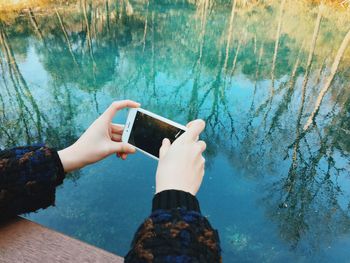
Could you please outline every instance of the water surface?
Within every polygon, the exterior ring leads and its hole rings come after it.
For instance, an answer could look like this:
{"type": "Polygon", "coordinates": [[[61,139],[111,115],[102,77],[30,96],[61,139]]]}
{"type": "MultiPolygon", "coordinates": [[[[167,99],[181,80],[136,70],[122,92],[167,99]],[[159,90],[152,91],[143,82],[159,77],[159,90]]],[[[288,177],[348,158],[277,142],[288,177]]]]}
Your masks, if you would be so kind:
{"type": "MultiPolygon", "coordinates": [[[[224,262],[348,262],[350,241],[350,129],[350,67],[349,29],[350,13],[344,6],[308,4],[303,1],[271,1],[259,3],[247,1],[148,1],[82,1],[62,5],[28,9],[0,14],[0,148],[43,142],[59,149],[72,143],[112,101],[127,98],[141,102],[144,108],[184,124],[195,118],[205,119],[207,125],[202,137],[208,144],[206,155],[207,164],[205,178],[198,196],[203,212],[220,232],[224,262]]],[[[74,237],[120,255],[126,254],[135,230],[150,211],[157,162],[138,153],[122,162],[114,156],[69,175],[64,184],[57,189],[56,206],[28,215],[30,219],[74,237]]],[[[121,112],[114,121],[125,122],[126,112],[121,112]]]]}

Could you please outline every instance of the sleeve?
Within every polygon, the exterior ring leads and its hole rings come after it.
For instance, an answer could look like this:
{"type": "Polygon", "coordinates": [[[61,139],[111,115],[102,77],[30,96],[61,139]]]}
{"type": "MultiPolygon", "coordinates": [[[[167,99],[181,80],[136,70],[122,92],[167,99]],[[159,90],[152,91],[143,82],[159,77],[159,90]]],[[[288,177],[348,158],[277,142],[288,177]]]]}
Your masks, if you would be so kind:
{"type": "Polygon", "coordinates": [[[131,245],[131,249],[125,258],[125,263],[150,263],[148,262],[156,263],[160,262],[165,263],[175,262],[183,263],[187,262],[210,263],[222,262],[221,257],[221,250],[218,232],[214,230],[207,219],[201,215],[199,205],[196,197],[186,192],[175,190],[166,190],[155,195],[153,199],[152,212],[150,216],[144,221],[137,231],[131,245]]]}
{"type": "Polygon", "coordinates": [[[26,147],[21,147],[0,151],[0,219],[4,219],[19,214],[31,212],[41,208],[45,208],[55,203],[55,190],[56,186],[62,183],[65,176],[62,164],[56,151],[44,146],[28,146],[26,147]]]}

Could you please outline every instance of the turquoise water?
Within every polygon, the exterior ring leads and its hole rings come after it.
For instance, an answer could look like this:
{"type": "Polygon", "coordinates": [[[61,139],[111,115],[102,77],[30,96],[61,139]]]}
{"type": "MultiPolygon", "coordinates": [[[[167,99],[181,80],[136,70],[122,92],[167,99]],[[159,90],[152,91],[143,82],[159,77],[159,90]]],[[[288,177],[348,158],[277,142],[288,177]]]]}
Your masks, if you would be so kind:
{"type": "MultiPolygon", "coordinates": [[[[350,235],[350,136],[350,88],[350,46],[348,49],[349,13],[344,8],[320,7],[300,1],[274,1],[258,3],[247,1],[215,1],[203,0],[170,2],[124,1],[71,2],[63,6],[35,8],[13,13],[1,14],[0,35],[0,148],[40,142],[46,142],[53,147],[60,149],[75,141],[96,117],[114,100],[129,98],[142,103],[142,107],[183,124],[195,118],[203,118],[208,124],[202,138],[208,143],[206,174],[198,196],[203,212],[220,232],[224,262],[347,262],[349,257],[350,235]]],[[[137,152],[124,162],[114,156],[69,175],[62,186],[57,189],[56,206],[27,215],[29,219],[84,241],[120,255],[126,254],[135,230],[150,211],[157,162],[137,152]]],[[[121,112],[114,121],[124,123],[127,112],[121,112]]]]}

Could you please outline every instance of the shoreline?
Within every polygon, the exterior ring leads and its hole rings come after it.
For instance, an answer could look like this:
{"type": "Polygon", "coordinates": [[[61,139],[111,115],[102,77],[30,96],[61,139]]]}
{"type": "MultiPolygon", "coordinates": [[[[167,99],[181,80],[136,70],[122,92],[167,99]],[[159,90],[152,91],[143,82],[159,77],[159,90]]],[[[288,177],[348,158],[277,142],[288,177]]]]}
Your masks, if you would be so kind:
{"type": "MultiPolygon", "coordinates": [[[[25,11],[27,9],[39,10],[54,6],[63,8],[67,8],[81,3],[81,1],[68,0],[59,2],[52,0],[0,0],[0,15],[8,13],[25,11]]],[[[325,0],[324,4],[330,7],[337,9],[341,9],[345,10],[350,8],[350,0],[325,0]]],[[[260,0],[255,0],[250,2],[248,1],[242,1],[241,5],[247,7],[253,5],[259,4],[260,0]]],[[[321,0],[309,0],[310,4],[320,5],[321,0]]],[[[137,3],[146,2],[141,0],[140,1],[136,0],[137,1],[132,1],[132,4],[137,3]]],[[[106,2],[97,0],[92,3],[106,2]]],[[[188,0],[188,3],[192,3],[192,1],[188,0]]],[[[123,0],[126,2],[129,0],[123,0]]]]}

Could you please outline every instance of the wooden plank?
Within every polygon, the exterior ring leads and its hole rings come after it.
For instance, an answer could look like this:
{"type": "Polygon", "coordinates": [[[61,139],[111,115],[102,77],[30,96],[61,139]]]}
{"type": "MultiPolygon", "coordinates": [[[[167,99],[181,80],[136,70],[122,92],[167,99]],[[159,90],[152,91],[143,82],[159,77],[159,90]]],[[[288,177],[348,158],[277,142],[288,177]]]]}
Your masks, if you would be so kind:
{"type": "Polygon", "coordinates": [[[67,236],[20,217],[14,219],[1,225],[0,226],[0,262],[3,263],[24,262],[28,263],[47,262],[113,262],[119,263],[123,262],[123,258],[67,236]]]}

